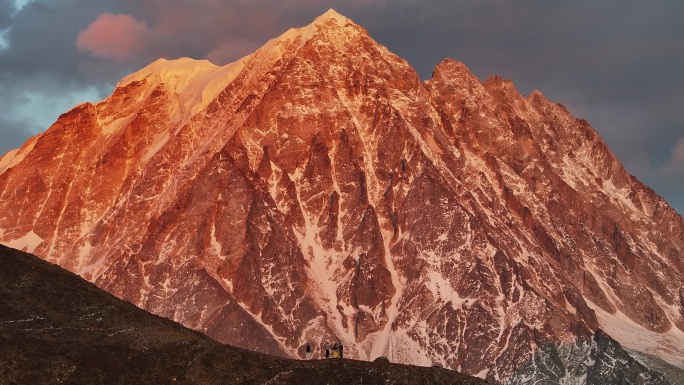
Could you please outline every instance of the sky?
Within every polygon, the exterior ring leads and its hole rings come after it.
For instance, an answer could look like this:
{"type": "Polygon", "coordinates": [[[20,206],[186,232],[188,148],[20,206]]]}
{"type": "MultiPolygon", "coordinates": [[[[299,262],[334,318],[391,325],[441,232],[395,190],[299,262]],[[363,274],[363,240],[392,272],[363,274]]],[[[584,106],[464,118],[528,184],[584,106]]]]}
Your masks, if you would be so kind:
{"type": "Polygon", "coordinates": [[[305,26],[331,7],[365,28],[374,39],[408,61],[425,81],[430,78],[434,67],[447,57],[464,63],[481,81],[494,74],[511,80],[525,96],[537,88],[550,100],[564,104],[575,117],[586,119],[598,131],[629,172],[663,196],[679,213],[684,213],[684,0],[586,0],[564,1],[532,0],[287,0],[0,0],[0,154],[18,147],[30,137],[47,129],[60,115],[79,103],[106,99],[120,79],[161,57],[207,59],[222,66],[258,49],[263,43],[293,27],[305,26]]]}

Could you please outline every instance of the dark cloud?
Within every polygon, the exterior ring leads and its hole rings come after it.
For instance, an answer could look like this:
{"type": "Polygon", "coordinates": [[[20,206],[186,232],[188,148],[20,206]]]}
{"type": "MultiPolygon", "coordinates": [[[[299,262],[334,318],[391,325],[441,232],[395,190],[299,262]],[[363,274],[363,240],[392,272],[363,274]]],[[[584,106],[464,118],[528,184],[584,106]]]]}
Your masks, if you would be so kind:
{"type": "Polygon", "coordinates": [[[11,16],[14,10],[14,8],[12,4],[8,2],[2,2],[0,5],[0,32],[8,28],[11,20],[11,16]]]}
{"type": "MultiPolygon", "coordinates": [[[[87,56],[79,53],[76,48],[75,41],[80,26],[89,24],[100,12],[117,2],[76,0],[44,0],[31,2],[16,13],[13,7],[4,37],[8,45],[6,49],[0,51],[0,101],[0,133],[4,139],[0,143],[0,154],[20,145],[29,136],[45,130],[59,114],[82,100],[77,100],[78,96],[99,95],[98,91],[110,87],[116,76],[111,72],[108,77],[96,77],[81,69],[87,56]],[[17,138],[25,138],[18,143],[17,138]]],[[[3,2],[3,10],[8,2],[3,2]]],[[[119,70],[119,75],[126,72],[119,70]]]]}
{"type": "Polygon", "coordinates": [[[454,1],[433,1],[429,7],[419,3],[404,2],[402,6],[380,10],[360,18],[375,38],[412,63],[423,78],[429,78],[433,67],[446,56],[464,62],[481,80],[494,74],[512,79],[522,93],[527,94],[538,88],[550,99],[565,104],[575,116],[585,118],[596,128],[629,171],[667,196],[680,212],[684,212],[680,176],[664,173],[663,167],[684,169],[684,160],[673,158],[673,145],[684,136],[684,115],[679,112],[684,101],[684,50],[680,49],[684,44],[684,3],[672,1],[639,2],[635,1],[579,1],[562,3],[541,1],[514,2],[485,0],[476,2],[454,1]]]}
{"type": "MultiPolygon", "coordinates": [[[[16,14],[7,1],[0,4],[0,30],[5,29],[9,48],[0,52],[0,117],[0,128],[5,138],[16,137],[17,128],[26,123],[23,135],[37,128],[31,120],[15,113],[38,101],[45,103],[57,97],[56,109],[83,96],[103,98],[121,77],[161,57],[181,57],[206,58],[223,65],[259,48],[263,43],[292,27],[304,26],[331,7],[365,27],[372,37],[412,64],[424,80],[430,77],[433,67],[447,56],[463,62],[482,80],[493,74],[512,79],[523,94],[539,89],[550,99],[566,105],[575,116],[588,119],[630,171],[655,188],[684,213],[684,202],[676,201],[683,176],[670,170],[684,169],[684,159],[678,158],[678,141],[684,139],[684,118],[680,111],[684,95],[684,2],[676,0],[657,0],[648,2],[629,0],[554,2],[535,0],[513,2],[505,0],[446,0],[340,1],[296,0],[285,2],[261,0],[34,0],[16,14]]],[[[16,145],[6,141],[0,144],[0,153],[16,145]]]]}
{"type": "MultiPolygon", "coordinates": [[[[681,193],[684,191],[684,136],[681,136],[674,144],[670,152],[669,160],[658,169],[656,174],[648,173],[644,173],[645,176],[642,181],[663,196],[667,200],[669,204],[676,208],[680,208],[684,207],[684,194],[681,193]]],[[[682,209],[678,211],[682,214],[682,209]]]]}
{"type": "MultiPolygon", "coordinates": [[[[77,24],[79,20],[78,14],[72,14],[68,11],[74,9],[76,1],[66,1],[61,4],[52,4],[58,2],[31,2],[13,17],[6,38],[10,47],[0,54],[0,68],[3,74],[22,77],[31,77],[37,74],[57,74],[73,78],[75,70],[80,59],[74,46],[74,39],[78,30],[77,24]],[[73,22],[64,21],[76,18],[73,22]]],[[[97,12],[81,15],[80,19],[85,20],[95,16],[97,12]]]]}
{"type": "Polygon", "coordinates": [[[21,147],[28,137],[26,132],[40,132],[41,128],[36,123],[26,119],[22,121],[9,120],[5,119],[0,126],[0,136],[1,138],[0,145],[7,150],[1,152],[4,154],[7,151],[21,147]]]}

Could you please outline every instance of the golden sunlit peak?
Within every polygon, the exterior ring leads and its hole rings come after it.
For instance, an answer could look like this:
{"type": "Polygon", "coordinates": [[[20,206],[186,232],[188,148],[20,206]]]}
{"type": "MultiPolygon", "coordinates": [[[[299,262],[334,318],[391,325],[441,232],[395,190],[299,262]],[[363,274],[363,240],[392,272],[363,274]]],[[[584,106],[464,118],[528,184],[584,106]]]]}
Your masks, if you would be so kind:
{"type": "Polygon", "coordinates": [[[338,22],[340,24],[344,24],[350,20],[346,17],[340,14],[332,8],[330,8],[330,9],[315,19],[315,22],[318,22],[330,20],[334,20],[338,22]]]}

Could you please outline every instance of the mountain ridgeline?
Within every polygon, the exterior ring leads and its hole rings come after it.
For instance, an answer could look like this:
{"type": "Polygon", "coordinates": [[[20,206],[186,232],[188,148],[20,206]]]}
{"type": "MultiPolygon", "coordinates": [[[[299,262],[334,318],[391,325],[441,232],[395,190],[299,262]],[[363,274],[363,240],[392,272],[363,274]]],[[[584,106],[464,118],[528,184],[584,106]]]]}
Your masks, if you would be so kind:
{"type": "Polygon", "coordinates": [[[213,384],[339,384],[362,383],[482,385],[486,381],[443,369],[334,359],[319,361],[293,361],[220,344],[202,334],[188,329],[169,320],[148,313],[99,289],[76,275],[31,255],[0,245],[0,335],[0,383],[5,384],[160,384],[164,383],[208,385],[213,384]]]}
{"type": "Polygon", "coordinates": [[[494,77],[481,82],[461,63],[448,59],[436,66],[432,78],[423,83],[410,65],[370,38],[363,28],[331,10],[306,27],[287,31],[252,54],[223,67],[192,59],[160,60],[122,80],[107,100],[79,105],[63,115],[49,129],[0,159],[0,241],[65,267],[119,297],[228,344],[285,357],[303,357],[306,343],[319,347],[336,340],[344,344],[348,356],[368,361],[386,355],[391,361],[428,366],[437,364],[506,385],[539,381],[595,383],[612,378],[656,384],[663,380],[632,360],[608,335],[625,347],[678,367],[684,367],[684,220],[654,192],[627,173],[594,129],[536,91],[525,98],[510,81],[494,77]],[[599,365],[611,359],[626,365],[599,365]]]}

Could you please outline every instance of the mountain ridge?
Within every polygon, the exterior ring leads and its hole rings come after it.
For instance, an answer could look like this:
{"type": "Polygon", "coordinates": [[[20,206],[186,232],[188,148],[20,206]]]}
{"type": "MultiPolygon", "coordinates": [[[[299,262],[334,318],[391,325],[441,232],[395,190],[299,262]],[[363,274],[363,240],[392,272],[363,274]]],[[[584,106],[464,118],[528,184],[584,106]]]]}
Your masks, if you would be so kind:
{"type": "Polygon", "coordinates": [[[439,368],[419,368],[390,364],[358,362],[345,359],[321,360],[318,351],[314,361],[286,360],[220,344],[197,332],[190,330],[163,318],[152,315],[99,289],[76,275],[31,255],[0,245],[0,303],[5,311],[0,316],[0,353],[0,381],[9,384],[23,383],[40,384],[64,383],[69,384],[97,383],[102,384],[156,383],[165,382],[184,384],[285,384],[298,383],[302,384],[366,382],[390,382],[405,384],[480,384],[484,381],[439,368]]]}

